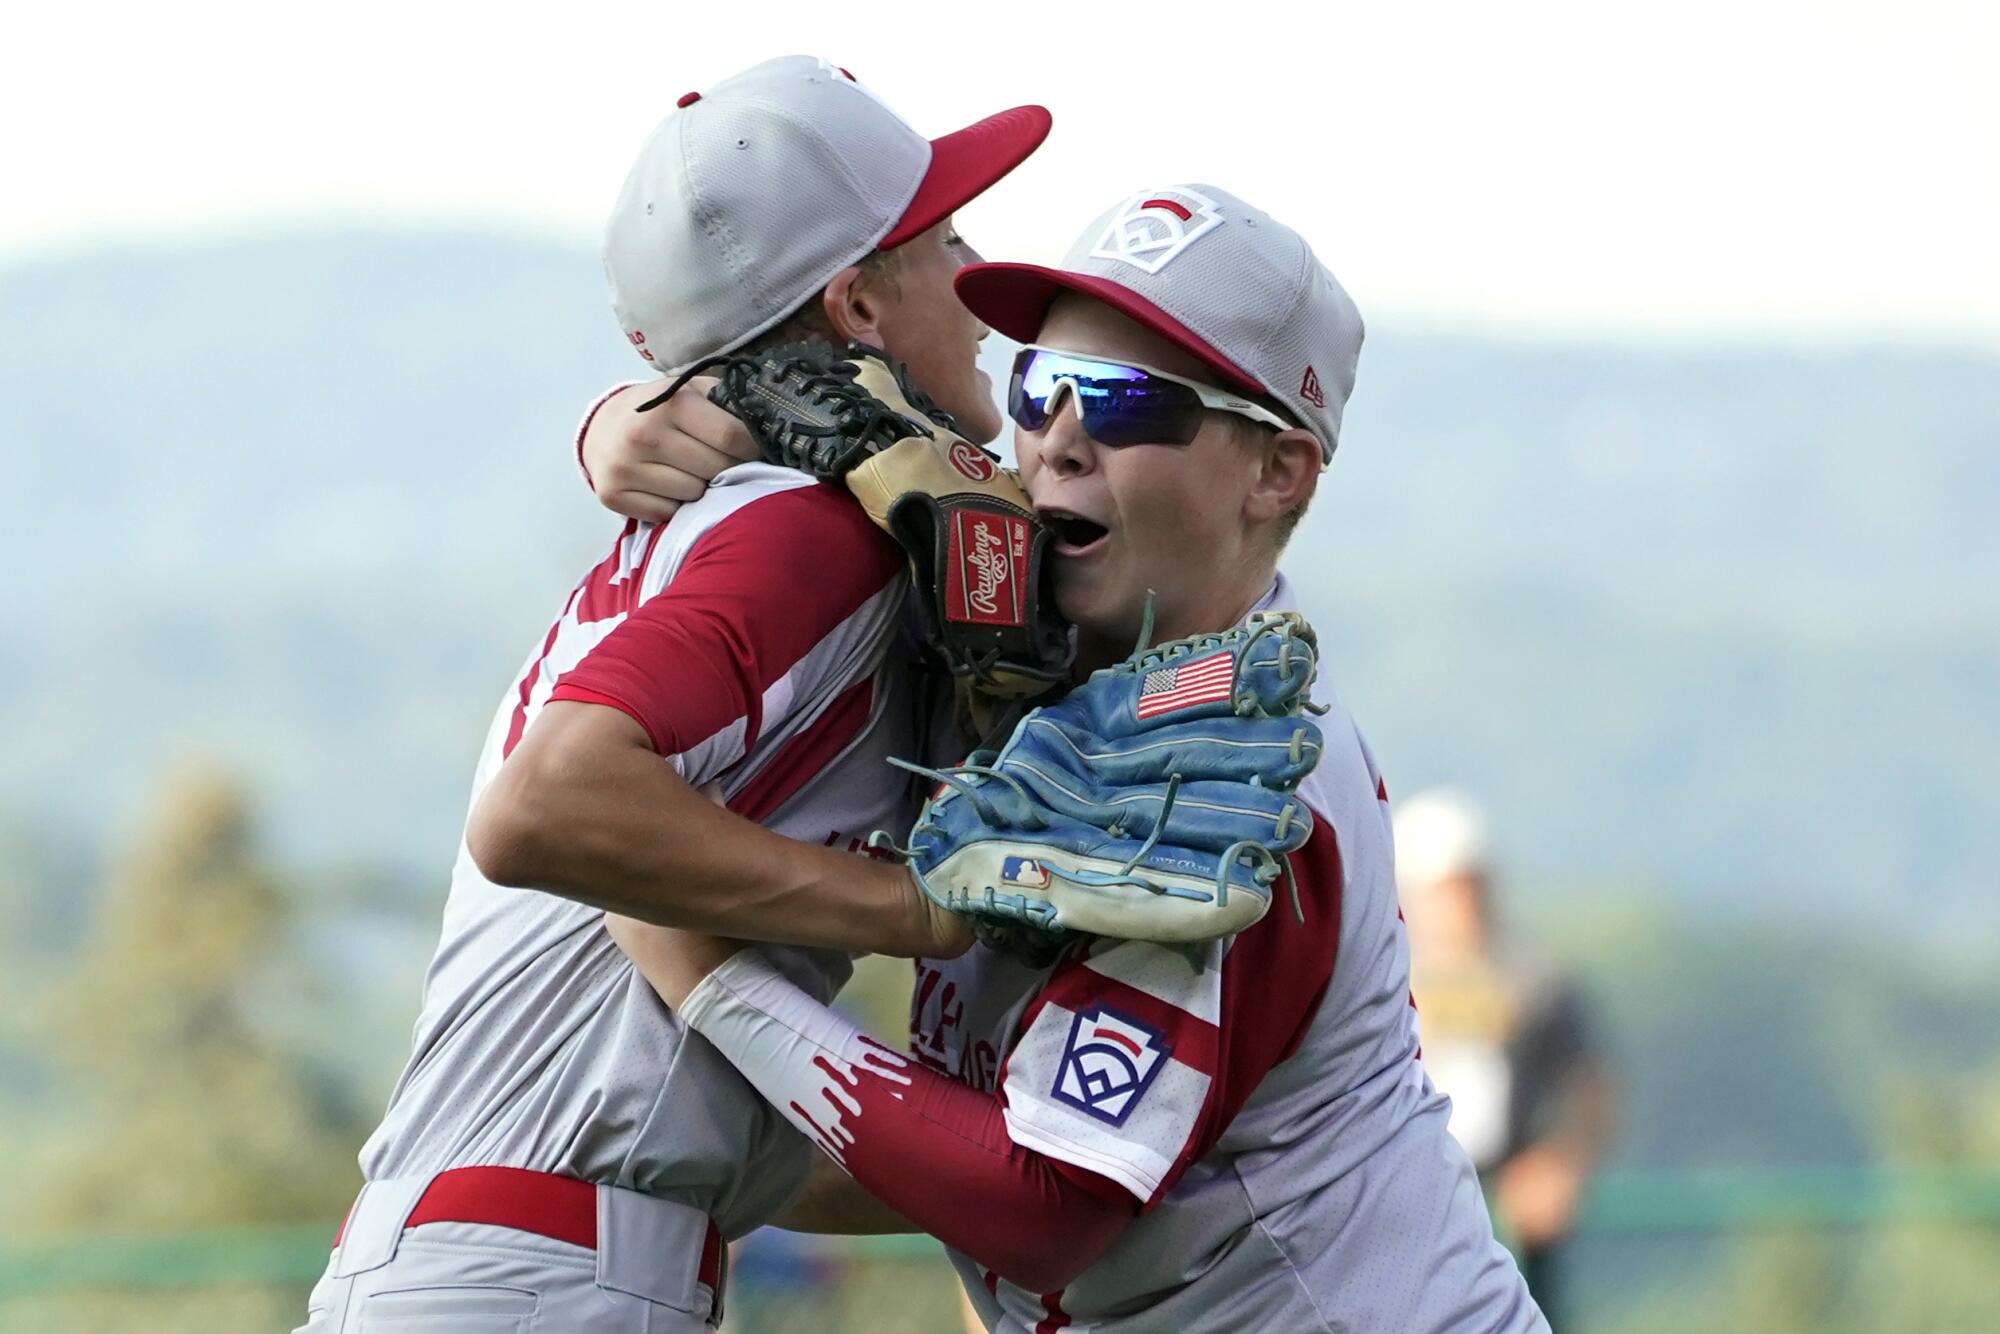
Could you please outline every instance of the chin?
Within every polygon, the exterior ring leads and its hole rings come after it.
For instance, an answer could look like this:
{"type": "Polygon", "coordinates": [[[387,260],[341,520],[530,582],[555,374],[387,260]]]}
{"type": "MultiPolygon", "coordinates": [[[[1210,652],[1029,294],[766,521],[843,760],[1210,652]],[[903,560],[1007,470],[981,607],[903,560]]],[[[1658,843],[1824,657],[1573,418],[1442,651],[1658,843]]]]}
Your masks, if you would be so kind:
{"type": "Polygon", "coordinates": [[[966,412],[952,412],[959,431],[966,439],[981,445],[989,445],[999,436],[1002,426],[1000,413],[989,397],[982,395],[969,404],[966,412]]]}
{"type": "Polygon", "coordinates": [[[1064,618],[1085,634],[1111,641],[1135,639],[1141,613],[1124,605],[1120,599],[1098,592],[1087,592],[1076,587],[1074,582],[1063,578],[1062,568],[1058,562],[1056,596],[1057,608],[1064,618]]]}

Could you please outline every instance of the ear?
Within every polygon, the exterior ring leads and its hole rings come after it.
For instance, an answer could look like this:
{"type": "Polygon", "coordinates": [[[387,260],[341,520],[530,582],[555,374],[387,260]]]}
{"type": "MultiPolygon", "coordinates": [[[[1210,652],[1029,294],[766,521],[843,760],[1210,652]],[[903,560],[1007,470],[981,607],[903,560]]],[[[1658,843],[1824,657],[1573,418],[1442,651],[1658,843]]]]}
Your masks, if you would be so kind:
{"type": "Polygon", "coordinates": [[[1321,470],[1322,454],[1317,440],[1305,430],[1287,429],[1272,436],[1264,449],[1258,473],[1244,502],[1244,516],[1253,526],[1273,521],[1312,496],[1316,488],[1321,470]]]}
{"type": "Polygon", "coordinates": [[[884,312],[884,302],[861,268],[851,266],[842,270],[828,282],[822,296],[823,308],[830,326],[842,342],[860,342],[878,348],[885,346],[880,325],[884,312]]]}

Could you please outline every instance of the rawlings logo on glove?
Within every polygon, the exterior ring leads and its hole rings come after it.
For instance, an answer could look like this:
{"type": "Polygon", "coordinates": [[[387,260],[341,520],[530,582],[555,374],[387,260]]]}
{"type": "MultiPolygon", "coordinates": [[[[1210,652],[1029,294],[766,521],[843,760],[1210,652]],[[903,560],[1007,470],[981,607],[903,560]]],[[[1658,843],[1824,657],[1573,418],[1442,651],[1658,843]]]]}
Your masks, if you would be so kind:
{"type": "Polygon", "coordinates": [[[808,342],[755,355],[727,354],[699,363],[640,411],[665,401],[696,373],[713,370],[720,382],[709,397],[745,422],[767,461],[845,483],[872,519],[906,549],[929,624],[927,640],[962,686],[976,734],[1013,702],[1044,693],[1063,678],[1070,656],[1068,628],[1054,611],[1046,556],[1050,540],[1016,479],[982,449],[954,433],[952,419],[889,366],[878,351],[856,344],[844,351],[808,342]]]}

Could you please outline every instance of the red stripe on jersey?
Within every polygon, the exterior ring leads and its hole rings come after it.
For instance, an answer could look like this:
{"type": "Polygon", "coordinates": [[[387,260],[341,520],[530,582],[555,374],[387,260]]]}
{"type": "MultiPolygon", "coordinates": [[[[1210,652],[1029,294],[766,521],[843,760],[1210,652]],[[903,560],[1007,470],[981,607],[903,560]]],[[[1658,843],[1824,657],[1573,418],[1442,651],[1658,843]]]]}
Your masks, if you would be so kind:
{"type": "Polygon", "coordinates": [[[1305,919],[1303,926],[1279,906],[1236,937],[1222,967],[1219,1075],[1211,1087],[1201,1126],[1163,1180],[1162,1195],[1189,1165],[1211,1150],[1265,1076],[1275,1066],[1298,1051],[1333,977],[1340,930],[1344,876],[1337,834],[1330,818],[1315,810],[1313,833],[1304,847],[1290,858],[1305,919]]]}
{"type": "Polygon", "coordinates": [[[1035,1334],[1054,1334],[1072,1324],[1072,1318],[1061,1306],[1062,1289],[1040,1296],[1046,1315],[1035,1327],[1035,1334]]]}
{"type": "MultiPolygon", "coordinates": [[[[1073,1012],[1100,1005],[1124,1014],[1159,1033],[1173,1059],[1213,1078],[1217,1069],[1218,1031],[1214,1025],[1179,1007],[1088,967],[1081,955],[1060,964],[1024,1013],[1016,1033],[1027,1033],[1043,1009],[1052,1003],[1073,1012]]],[[[1000,1075],[1004,1089],[1005,1064],[1000,1075]]]]}
{"type": "Polygon", "coordinates": [[[844,491],[825,486],[804,486],[760,497],[722,519],[696,542],[665,589],[644,602],[565,676],[554,697],[573,685],[620,701],[659,741],[664,755],[682,752],[743,720],[746,751],[759,736],[763,693],[895,579],[905,566],[901,552],[844,491]]]}
{"type": "MultiPolygon", "coordinates": [[[[545,637],[540,650],[521,678],[518,688],[518,697],[502,752],[503,759],[511,754],[524,732],[531,695],[543,664],[554,645],[563,620],[567,615],[570,604],[566,602],[563,613],[550,628],[545,637]]],[[[569,601],[573,602],[576,595],[574,590],[569,601]]]]}
{"type": "MultiPolygon", "coordinates": [[[[578,623],[602,620],[627,612],[637,603],[640,580],[629,576],[641,573],[659,540],[663,528],[655,524],[644,540],[644,556],[635,563],[627,559],[627,553],[641,526],[636,520],[628,520],[609,553],[581,579],[561,613],[545,637],[541,649],[520,680],[517,703],[502,752],[503,759],[511,753],[524,731],[534,686],[539,682],[544,664],[553,650],[564,623],[573,613],[578,623]]],[[[593,700],[623,708],[610,700],[593,700]]]]}
{"type": "Polygon", "coordinates": [[[871,716],[874,680],[867,677],[846,690],[811,725],[787,742],[728,803],[729,809],[751,821],[761,823],[782,807],[806,782],[815,777],[858,736],[871,716]]]}
{"type": "Polygon", "coordinates": [[[588,574],[580,587],[575,612],[578,622],[594,622],[630,612],[639,604],[646,566],[652,558],[666,530],[665,525],[654,524],[638,544],[642,549],[635,553],[630,550],[639,535],[635,527],[630,527],[610,555],[588,574]]]}

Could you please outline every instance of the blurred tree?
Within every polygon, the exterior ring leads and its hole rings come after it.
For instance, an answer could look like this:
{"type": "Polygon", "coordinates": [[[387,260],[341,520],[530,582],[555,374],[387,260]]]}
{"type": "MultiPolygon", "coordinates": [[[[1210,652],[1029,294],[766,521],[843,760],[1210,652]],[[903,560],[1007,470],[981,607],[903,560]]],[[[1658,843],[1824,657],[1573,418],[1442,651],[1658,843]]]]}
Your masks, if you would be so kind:
{"type": "Polygon", "coordinates": [[[308,1092],[287,1055],[262,1036],[246,1008],[247,980],[282,943],[287,900],[256,852],[247,802],[233,782],[215,773],[189,773],[170,783],[153,818],[102,894],[96,924],[69,977],[53,988],[45,1034],[53,1061],[69,1075],[77,1106],[56,1143],[36,1155],[21,1226],[26,1230],[126,1231],[338,1218],[359,1181],[353,1157],[359,1129],[308,1092]]]}

